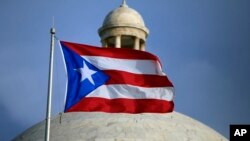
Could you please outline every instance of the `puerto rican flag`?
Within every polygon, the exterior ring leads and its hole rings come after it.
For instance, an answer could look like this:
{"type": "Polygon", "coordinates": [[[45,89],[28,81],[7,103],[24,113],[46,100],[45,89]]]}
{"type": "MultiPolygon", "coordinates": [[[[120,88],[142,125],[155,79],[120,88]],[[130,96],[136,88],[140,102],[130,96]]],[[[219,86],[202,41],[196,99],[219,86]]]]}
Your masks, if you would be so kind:
{"type": "Polygon", "coordinates": [[[65,106],[65,112],[76,112],[80,111],[89,112],[129,113],[142,113],[146,112],[153,113],[163,113],[172,112],[174,108],[173,97],[174,97],[173,86],[167,77],[162,71],[161,65],[159,59],[155,56],[147,52],[135,50],[119,48],[103,48],[80,44],[62,41],[60,41],[61,48],[63,53],[68,78],[66,99],[65,106]]]}

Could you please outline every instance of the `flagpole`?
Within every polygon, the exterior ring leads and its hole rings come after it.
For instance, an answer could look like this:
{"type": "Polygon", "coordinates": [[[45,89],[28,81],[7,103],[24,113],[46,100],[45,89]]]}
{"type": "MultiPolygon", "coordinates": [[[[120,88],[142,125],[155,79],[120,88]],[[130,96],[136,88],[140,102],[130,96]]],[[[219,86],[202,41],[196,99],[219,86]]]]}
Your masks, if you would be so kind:
{"type": "Polygon", "coordinates": [[[53,68],[54,52],[54,46],[55,32],[55,28],[52,27],[50,30],[51,35],[50,52],[50,58],[49,75],[48,89],[47,106],[46,122],[45,137],[45,141],[49,141],[50,139],[50,128],[51,112],[51,103],[52,95],[53,73],[53,68]]]}

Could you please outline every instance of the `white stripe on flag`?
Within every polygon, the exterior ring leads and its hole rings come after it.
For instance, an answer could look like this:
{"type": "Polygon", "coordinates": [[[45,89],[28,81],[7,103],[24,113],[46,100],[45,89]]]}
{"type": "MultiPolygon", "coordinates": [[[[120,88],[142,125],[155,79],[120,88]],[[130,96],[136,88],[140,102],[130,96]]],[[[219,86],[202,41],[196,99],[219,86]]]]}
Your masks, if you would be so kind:
{"type": "Polygon", "coordinates": [[[117,70],[124,71],[137,74],[148,74],[165,76],[166,75],[162,72],[160,64],[156,61],[150,60],[143,60],[125,59],[121,59],[105,57],[95,56],[81,56],[99,69],[104,70],[117,70]]]}
{"type": "Polygon", "coordinates": [[[120,98],[139,99],[155,99],[171,101],[173,100],[173,87],[167,87],[149,88],[142,87],[127,85],[120,85],[116,84],[118,85],[103,85],[98,88],[94,91],[93,91],[85,97],[95,97],[111,99],[120,98]]]}

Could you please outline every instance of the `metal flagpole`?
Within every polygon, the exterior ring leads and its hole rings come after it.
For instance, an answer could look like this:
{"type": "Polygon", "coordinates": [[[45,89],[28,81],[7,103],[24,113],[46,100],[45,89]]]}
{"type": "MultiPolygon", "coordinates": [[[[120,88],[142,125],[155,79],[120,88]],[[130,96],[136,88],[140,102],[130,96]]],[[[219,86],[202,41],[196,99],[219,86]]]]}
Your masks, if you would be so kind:
{"type": "Polygon", "coordinates": [[[54,52],[54,45],[55,33],[55,29],[53,26],[50,30],[51,35],[50,52],[50,58],[49,75],[48,89],[47,106],[46,122],[45,137],[45,141],[49,141],[50,139],[50,128],[51,112],[51,107],[52,91],[53,75],[53,68],[54,52]]]}

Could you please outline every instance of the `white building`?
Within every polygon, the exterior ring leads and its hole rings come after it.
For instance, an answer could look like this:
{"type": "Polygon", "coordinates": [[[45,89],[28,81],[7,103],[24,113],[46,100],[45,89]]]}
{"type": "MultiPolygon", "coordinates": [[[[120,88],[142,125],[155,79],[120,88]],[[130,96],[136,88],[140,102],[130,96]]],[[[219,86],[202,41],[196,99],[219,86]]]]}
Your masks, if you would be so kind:
{"type": "MultiPolygon", "coordinates": [[[[153,114],[149,113],[139,114],[109,113],[92,112],[72,112],[68,113],[62,113],[53,118],[51,122],[51,135],[50,137],[52,141],[81,141],[85,140],[96,141],[225,141],[228,140],[212,129],[197,121],[180,113],[175,112],[163,114],[153,114]]],[[[147,29],[141,16],[138,12],[131,8],[123,1],[122,5],[109,13],[105,18],[102,27],[98,30],[103,47],[128,48],[138,50],[145,50],[146,44],[146,39],[150,31],[147,29]]],[[[24,132],[13,140],[17,141],[44,141],[45,137],[45,121],[42,121],[24,132]]]]}

